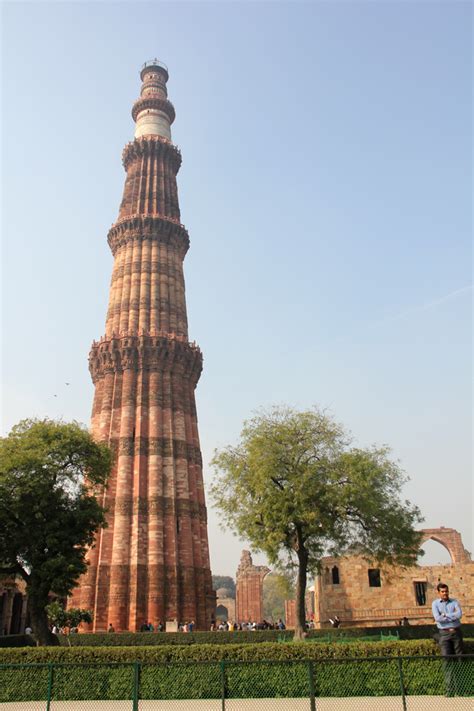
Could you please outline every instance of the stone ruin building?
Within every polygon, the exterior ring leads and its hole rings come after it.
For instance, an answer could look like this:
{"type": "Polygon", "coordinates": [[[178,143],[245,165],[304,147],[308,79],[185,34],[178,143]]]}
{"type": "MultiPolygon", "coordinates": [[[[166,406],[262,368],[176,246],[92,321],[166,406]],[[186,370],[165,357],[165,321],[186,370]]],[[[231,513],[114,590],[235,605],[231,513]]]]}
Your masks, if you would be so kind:
{"type": "Polygon", "coordinates": [[[253,565],[251,552],[245,549],[242,553],[236,576],[235,620],[239,623],[252,621],[259,622],[263,620],[263,582],[270,569],[265,566],[257,566],[253,565]]]}
{"type": "MultiPolygon", "coordinates": [[[[313,619],[316,628],[330,627],[329,619],[337,615],[344,626],[368,627],[397,625],[405,616],[411,624],[432,624],[431,602],[437,597],[436,585],[441,581],[447,583],[453,596],[460,601],[463,612],[463,623],[474,622],[474,563],[469,552],[465,549],[459,532],[451,528],[441,528],[423,529],[422,544],[431,539],[444,546],[451,556],[451,563],[444,565],[418,565],[407,569],[393,568],[385,570],[357,555],[338,558],[327,557],[322,560],[322,573],[315,578],[313,597],[307,595],[307,619],[313,619]]],[[[294,601],[287,601],[287,626],[294,627],[294,601]]]]}

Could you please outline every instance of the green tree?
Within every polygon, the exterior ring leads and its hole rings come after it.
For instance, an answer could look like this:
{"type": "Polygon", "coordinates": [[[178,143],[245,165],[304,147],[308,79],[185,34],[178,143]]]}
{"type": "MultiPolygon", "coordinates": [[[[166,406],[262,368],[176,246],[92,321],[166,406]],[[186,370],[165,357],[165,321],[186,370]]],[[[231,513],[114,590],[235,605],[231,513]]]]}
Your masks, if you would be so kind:
{"type": "Polygon", "coordinates": [[[66,609],[61,605],[59,601],[56,600],[46,606],[46,612],[49,622],[59,628],[66,627],[78,627],[81,622],[91,623],[93,619],[92,612],[89,610],[78,608],[70,608],[66,609]]]}
{"type": "Polygon", "coordinates": [[[285,619],[285,600],[293,599],[295,594],[294,583],[288,575],[272,573],[265,577],[263,584],[263,610],[264,618],[276,622],[280,619],[285,619]]]}
{"type": "Polygon", "coordinates": [[[418,508],[399,498],[406,478],[398,465],[389,458],[387,447],[366,449],[350,448],[350,439],[344,428],[319,409],[298,412],[289,408],[275,408],[257,415],[244,423],[239,444],[215,452],[212,462],[216,473],[211,489],[211,495],[224,520],[224,524],[249,541],[254,549],[265,553],[272,565],[283,570],[296,570],[296,639],[304,636],[305,614],[304,599],[308,574],[317,574],[323,555],[341,555],[354,544],[362,555],[381,564],[407,566],[414,564],[419,551],[420,535],[414,528],[422,519],[418,508]]]}
{"type": "Polygon", "coordinates": [[[235,597],[235,584],[234,579],[230,576],[216,575],[212,575],[212,585],[214,590],[216,591],[222,588],[228,589],[231,593],[231,597],[235,597]]]}
{"type": "Polygon", "coordinates": [[[0,440],[0,575],[20,575],[25,580],[32,626],[39,644],[56,644],[58,639],[49,632],[46,609],[50,592],[62,597],[70,594],[78,579],[87,569],[85,558],[87,548],[93,544],[95,531],[105,524],[104,510],[94,496],[94,489],[105,485],[111,464],[110,450],[103,444],[96,443],[85,429],[78,424],[46,420],[24,420],[14,427],[8,436],[0,440]]]}

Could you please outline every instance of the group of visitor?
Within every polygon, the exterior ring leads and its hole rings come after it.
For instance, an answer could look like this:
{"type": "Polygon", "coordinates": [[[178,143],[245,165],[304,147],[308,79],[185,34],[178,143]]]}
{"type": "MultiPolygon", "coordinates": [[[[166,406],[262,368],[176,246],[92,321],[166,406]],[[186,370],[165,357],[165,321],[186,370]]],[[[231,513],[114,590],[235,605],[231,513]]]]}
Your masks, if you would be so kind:
{"type": "MultiPolygon", "coordinates": [[[[77,626],[67,627],[60,627],[56,625],[51,625],[50,630],[53,634],[58,635],[62,635],[75,634],[79,632],[79,630],[77,626]]],[[[32,628],[27,628],[30,629],[32,628]]]]}
{"type": "Polygon", "coordinates": [[[153,632],[155,631],[155,627],[154,626],[151,622],[148,622],[144,621],[140,628],[140,632],[153,632]]]}
{"type": "Polygon", "coordinates": [[[247,631],[270,630],[282,630],[286,629],[285,624],[281,618],[275,623],[264,620],[260,622],[250,621],[241,623],[234,621],[226,621],[212,622],[211,624],[210,631],[247,631]]]}
{"type": "Polygon", "coordinates": [[[189,621],[191,622],[186,622],[178,624],[178,631],[186,633],[191,633],[193,632],[195,627],[195,622],[193,621],[189,621]]]}
{"type": "Polygon", "coordinates": [[[161,620],[157,623],[156,627],[151,623],[153,622],[146,622],[146,621],[142,624],[140,628],[140,632],[164,632],[165,630],[165,625],[161,620]]]}

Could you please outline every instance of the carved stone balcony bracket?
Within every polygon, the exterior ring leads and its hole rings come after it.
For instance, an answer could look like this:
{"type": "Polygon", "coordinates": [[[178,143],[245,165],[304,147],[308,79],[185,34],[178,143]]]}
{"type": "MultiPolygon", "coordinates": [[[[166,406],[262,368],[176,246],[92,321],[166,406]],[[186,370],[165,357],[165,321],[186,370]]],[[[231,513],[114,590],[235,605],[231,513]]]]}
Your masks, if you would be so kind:
{"type": "Polygon", "coordinates": [[[175,119],[175,110],[173,104],[167,99],[157,96],[148,96],[146,97],[142,97],[136,100],[133,106],[132,113],[133,120],[136,121],[139,113],[147,109],[153,109],[164,112],[168,117],[171,125],[175,119]]]}
{"type": "Polygon", "coordinates": [[[122,157],[123,165],[126,171],[129,165],[135,160],[150,156],[157,157],[161,155],[168,156],[172,164],[176,175],[181,165],[182,159],[180,150],[170,141],[165,137],[157,135],[147,135],[149,136],[137,138],[132,142],[128,143],[123,150],[122,157]]]}
{"type": "Polygon", "coordinates": [[[120,372],[130,369],[137,372],[142,370],[167,372],[173,374],[177,374],[189,381],[194,388],[197,384],[202,370],[202,355],[199,347],[173,334],[159,335],[116,336],[109,339],[104,338],[99,342],[94,342],[89,355],[89,368],[94,384],[107,373],[120,372]]]}
{"type": "Polygon", "coordinates": [[[179,221],[157,214],[144,216],[134,215],[121,219],[115,223],[109,231],[107,239],[110,248],[114,256],[118,249],[131,241],[140,240],[151,240],[172,246],[176,249],[183,259],[189,248],[189,236],[185,227],[179,221]]]}

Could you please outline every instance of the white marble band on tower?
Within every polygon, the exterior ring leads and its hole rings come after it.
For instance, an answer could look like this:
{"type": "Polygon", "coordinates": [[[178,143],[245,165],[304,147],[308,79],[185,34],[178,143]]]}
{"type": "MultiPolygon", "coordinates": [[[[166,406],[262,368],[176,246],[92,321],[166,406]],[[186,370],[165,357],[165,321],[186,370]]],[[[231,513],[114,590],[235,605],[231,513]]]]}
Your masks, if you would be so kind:
{"type": "Polygon", "coordinates": [[[135,138],[147,135],[158,135],[171,140],[171,133],[170,126],[174,117],[174,110],[167,98],[167,92],[166,83],[168,79],[168,72],[165,65],[155,59],[150,62],[146,62],[141,71],[142,86],[140,96],[134,106],[134,117],[136,121],[135,138]],[[170,117],[170,108],[172,112],[170,117]]]}
{"type": "Polygon", "coordinates": [[[168,117],[163,112],[152,109],[147,109],[138,114],[134,137],[138,138],[145,135],[159,135],[171,140],[171,131],[168,117]]]}

